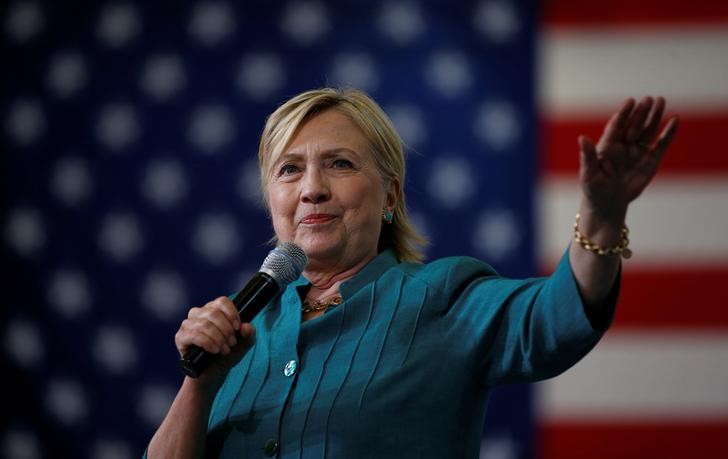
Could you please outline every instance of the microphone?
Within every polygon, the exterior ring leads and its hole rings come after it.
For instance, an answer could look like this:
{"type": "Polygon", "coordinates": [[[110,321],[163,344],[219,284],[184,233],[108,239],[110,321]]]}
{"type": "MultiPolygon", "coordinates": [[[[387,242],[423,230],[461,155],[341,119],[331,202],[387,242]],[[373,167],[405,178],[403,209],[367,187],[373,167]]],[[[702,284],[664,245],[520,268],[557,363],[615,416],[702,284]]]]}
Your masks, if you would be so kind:
{"type": "MultiPolygon", "coordinates": [[[[286,286],[300,276],[307,262],[307,258],[303,250],[295,244],[286,242],[269,252],[260,269],[237,295],[232,300],[238,310],[239,316],[242,323],[249,322],[286,286]]],[[[180,361],[180,365],[184,373],[193,378],[199,377],[215,358],[216,354],[212,354],[197,346],[191,345],[180,361]]]]}

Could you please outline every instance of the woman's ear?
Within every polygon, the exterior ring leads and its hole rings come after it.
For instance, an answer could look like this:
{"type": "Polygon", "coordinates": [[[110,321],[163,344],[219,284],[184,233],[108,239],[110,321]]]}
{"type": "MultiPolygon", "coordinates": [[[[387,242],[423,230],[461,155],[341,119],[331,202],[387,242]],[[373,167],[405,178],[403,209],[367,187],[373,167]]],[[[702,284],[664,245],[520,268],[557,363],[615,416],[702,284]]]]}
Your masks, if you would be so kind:
{"type": "Polygon", "coordinates": [[[392,177],[388,182],[386,202],[386,207],[390,209],[395,209],[399,199],[401,192],[401,183],[398,177],[392,177]]]}

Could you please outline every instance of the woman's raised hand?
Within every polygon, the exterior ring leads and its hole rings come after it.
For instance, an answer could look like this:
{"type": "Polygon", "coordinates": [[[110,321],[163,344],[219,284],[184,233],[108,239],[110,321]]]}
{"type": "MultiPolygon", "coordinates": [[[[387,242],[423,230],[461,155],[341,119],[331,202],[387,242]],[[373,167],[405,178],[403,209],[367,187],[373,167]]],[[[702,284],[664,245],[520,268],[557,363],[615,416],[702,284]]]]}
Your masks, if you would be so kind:
{"type": "Polygon", "coordinates": [[[581,161],[579,177],[587,207],[602,218],[609,221],[623,221],[629,203],[639,196],[655,175],[660,163],[678,128],[678,116],[671,117],[663,129],[659,132],[666,101],[661,97],[644,97],[638,104],[631,98],[624,102],[621,108],[609,120],[599,141],[596,145],[587,136],[580,136],[581,161]]]}

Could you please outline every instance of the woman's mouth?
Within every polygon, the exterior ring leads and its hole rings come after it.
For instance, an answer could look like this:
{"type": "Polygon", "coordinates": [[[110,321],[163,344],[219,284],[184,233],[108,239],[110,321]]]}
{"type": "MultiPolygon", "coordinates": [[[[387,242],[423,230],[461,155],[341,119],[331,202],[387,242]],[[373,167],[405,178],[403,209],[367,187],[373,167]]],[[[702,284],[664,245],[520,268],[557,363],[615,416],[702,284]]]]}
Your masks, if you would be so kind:
{"type": "Polygon", "coordinates": [[[309,214],[304,217],[299,223],[306,224],[310,224],[308,225],[326,223],[334,218],[334,216],[330,214],[309,214]]]}

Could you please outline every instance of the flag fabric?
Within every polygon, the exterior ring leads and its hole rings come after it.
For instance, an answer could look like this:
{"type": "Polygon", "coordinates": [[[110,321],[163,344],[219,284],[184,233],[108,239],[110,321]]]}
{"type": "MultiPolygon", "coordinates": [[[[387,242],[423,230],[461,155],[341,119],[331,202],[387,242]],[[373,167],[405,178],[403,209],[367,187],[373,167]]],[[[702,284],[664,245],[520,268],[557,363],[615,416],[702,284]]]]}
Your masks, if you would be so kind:
{"type": "Polygon", "coordinates": [[[265,116],[289,96],[313,87],[348,85],[369,91],[392,117],[408,149],[407,199],[415,224],[433,240],[427,257],[468,254],[489,262],[504,275],[519,277],[548,272],[567,245],[578,201],[576,136],[586,134],[596,140],[605,119],[626,96],[665,95],[670,113],[680,113],[683,125],[656,181],[630,210],[627,221],[635,257],[624,263],[622,297],[613,329],[587,358],[559,378],[538,385],[499,388],[490,401],[481,456],[489,458],[728,457],[722,438],[728,433],[728,295],[720,287],[728,281],[728,141],[721,134],[728,129],[728,8],[717,1],[583,1],[340,1],[50,2],[17,0],[2,5],[2,26],[0,225],[4,301],[0,331],[2,361],[8,370],[0,448],[3,457],[138,457],[168,408],[181,379],[172,337],[188,308],[237,290],[261,264],[272,230],[259,196],[255,152],[265,116]]]}
{"type": "Polygon", "coordinates": [[[728,136],[728,3],[705,1],[683,2],[671,0],[578,2],[553,0],[544,2],[538,43],[540,128],[542,151],[538,193],[538,262],[545,272],[561,252],[561,235],[569,231],[578,205],[577,158],[574,148],[576,136],[584,133],[597,140],[606,116],[629,96],[662,95],[668,100],[668,114],[680,114],[682,125],[655,181],[630,209],[627,220],[634,257],[623,264],[622,294],[614,326],[591,354],[561,377],[537,385],[536,406],[540,458],[639,458],[728,457],[728,294],[724,289],[728,281],[728,136]]]}
{"type": "MultiPolygon", "coordinates": [[[[326,85],[358,87],[371,93],[392,117],[408,148],[407,198],[415,224],[433,240],[428,258],[469,254],[487,261],[505,275],[522,278],[536,273],[533,221],[536,168],[534,73],[535,6],[532,2],[484,1],[286,1],[104,2],[15,0],[2,6],[2,83],[0,91],[2,130],[0,253],[3,268],[2,361],[10,376],[4,382],[1,454],[9,458],[67,457],[116,459],[139,457],[167,410],[182,379],[173,337],[188,309],[237,290],[256,271],[268,250],[272,229],[260,199],[255,149],[266,116],[280,103],[300,91],[326,85]]],[[[534,456],[531,388],[515,386],[497,390],[491,400],[482,450],[483,458],[524,458],[534,456]]],[[[560,244],[565,248],[569,238],[566,231],[560,244]]]]}

